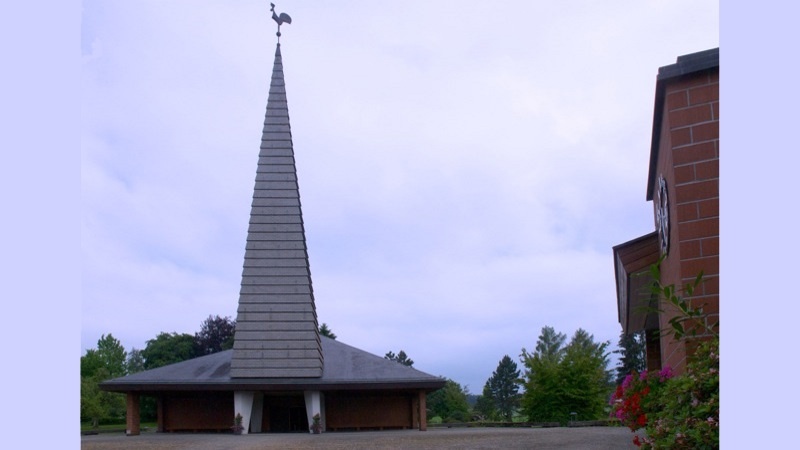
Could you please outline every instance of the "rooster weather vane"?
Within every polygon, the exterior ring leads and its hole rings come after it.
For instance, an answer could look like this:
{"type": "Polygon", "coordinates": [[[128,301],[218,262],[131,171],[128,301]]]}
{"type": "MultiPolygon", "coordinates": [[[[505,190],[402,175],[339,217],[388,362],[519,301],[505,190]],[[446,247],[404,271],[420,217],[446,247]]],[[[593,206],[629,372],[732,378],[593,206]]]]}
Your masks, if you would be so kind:
{"type": "Polygon", "coordinates": [[[279,44],[281,34],[280,30],[280,26],[284,23],[291,24],[291,18],[288,14],[284,13],[280,13],[280,15],[275,13],[275,3],[270,3],[271,6],[272,18],[278,25],[278,30],[276,34],[278,38],[278,42],[279,44]]]}

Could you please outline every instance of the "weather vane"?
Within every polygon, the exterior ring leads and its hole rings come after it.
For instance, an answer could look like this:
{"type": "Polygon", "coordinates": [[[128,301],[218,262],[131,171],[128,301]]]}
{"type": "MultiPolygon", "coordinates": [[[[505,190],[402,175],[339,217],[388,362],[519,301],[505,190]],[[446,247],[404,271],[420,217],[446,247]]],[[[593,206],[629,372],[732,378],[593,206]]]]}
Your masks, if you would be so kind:
{"type": "Polygon", "coordinates": [[[278,25],[278,30],[276,34],[278,38],[278,42],[279,44],[281,34],[280,30],[280,26],[284,23],[291,24],[291,18],[288,14],[284,13],[280,13],[280,15],[275,13],[275,4],[270,2],[272,15],[272,19],[275,20],[278,25]]]}

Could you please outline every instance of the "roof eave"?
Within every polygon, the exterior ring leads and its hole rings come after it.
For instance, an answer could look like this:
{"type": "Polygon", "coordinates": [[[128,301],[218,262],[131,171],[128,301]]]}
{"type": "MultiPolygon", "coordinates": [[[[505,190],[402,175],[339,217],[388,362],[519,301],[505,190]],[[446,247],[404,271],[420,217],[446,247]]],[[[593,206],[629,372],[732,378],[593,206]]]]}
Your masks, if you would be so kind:
{"type": "Polygon", "coordinates": [[[372,382],[358,381],[350,382],[346,381],[315,383],[304,380],[300,381],[285,380],[285,382],[275,382],[275,380],[243,379],[215,382],[192,382],[179,381],[173,382],[137,383],[130,382],[112,383],[105,382],[100,384],[100,390],[112,392],[151,392],[184,391],[227,391],[248,390],[271,391],[301,391],[308,390],[331,391],[375,390],[417,390],[433,391],[444,387],[446,383],[445,379],[381,381],[372,382]]]}
{"type": "Polygon", "coordinates": [[[657,231],[649,233],[613,247],[618,316],[618,321],[622,328],[623,333],[628,334],[639,330],[631,324],[637,321],[641,322],[639,315],[637,298],[638,289],[633,289],[633,284],[642,284],[633,282],[636,273],[647,271],[649,266],[657,261],[659,255],[657,231]],[[624,288],[619,283],[625,283],[624,288]],[[623,279],[620,279],[621,274],[623,279]]]}

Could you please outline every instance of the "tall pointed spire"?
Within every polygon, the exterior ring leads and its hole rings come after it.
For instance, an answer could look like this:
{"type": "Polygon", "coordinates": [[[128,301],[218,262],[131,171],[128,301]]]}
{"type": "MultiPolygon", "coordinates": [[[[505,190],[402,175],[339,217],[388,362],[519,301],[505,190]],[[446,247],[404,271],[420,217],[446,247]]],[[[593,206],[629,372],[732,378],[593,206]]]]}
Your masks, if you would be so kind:
{"type": "Polygon", "coordinates": [[[322,377],[323,358],[319,334],[304,231],[287,103],[280,46],[278,42],[276,50],[262,137],[247,239],[238,310],[231,369],[231,378],[247,378],[322,377]]]}

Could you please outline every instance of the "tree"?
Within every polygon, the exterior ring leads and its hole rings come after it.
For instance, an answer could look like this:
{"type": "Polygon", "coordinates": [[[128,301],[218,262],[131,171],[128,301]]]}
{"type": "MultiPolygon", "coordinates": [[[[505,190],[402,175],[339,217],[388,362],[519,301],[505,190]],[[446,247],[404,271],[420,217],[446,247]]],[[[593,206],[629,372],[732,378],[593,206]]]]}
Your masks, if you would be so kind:
{"type": "Polygon", "coordinates": [[[497,410],[493,400],[489,381],[487,380],[483,388],[482,395],[478,396],[478,397],[473,408],[475,415],[478,416],[478,420],[495,420],[497,417],[497,410]]]}
{"type": "Polygon", "coordinates": [[[432,417],[437,416],[442,418],[443,422],[464,422],[470,419],[470,408],[467,399],[468,391],[456,382],[446,378],[446,383],[444,387],[427,395],[426,403],[432,417]]]}
{"type": "Polygon", "coordinates": [[[92,377],[100,370],[102,366],[102,362],[100,357],[97,353],[97,349],[88,349],[85,354],[81,357],[80,364],[80,371],[81,377],[92,377]]]}
{"type": "MultiPolygon", "coordinates": [[[[148,395],[142,395],[140,398],[140,408],[139,412],[141,421],[152,421],[157,419],[157,402],[156,398],[148,395]]],[[[144,361],[141,350],[133,348],[128,353],[128,357],[126,363],[126,367],[128,375],[140,372],[145,370],[144,361]]]]}
{"type": "Polygon", "coordinates": [[[564,399],[569,408],[571,413],[576,413],[576,420],[591,420],[599,418],[605,415],[609,397],[612,391],[612,376],[608,368],[608,353],[606,352],[609,342],[594,343],[594,336],[582,329],[578,329],[573,336],[570,343],[565,350],[564,357],[561,363],[561,375],[565,381],[564,399]]]}
{"type": "Polygon", "coordinates": [[[503,419],[509,422],[512,421],[514,411],[515,411],[519,402],[519,381],[520,373],[515,362],[506,354],[499,363],[497,368],[487,382],[489,389],[489,393],[493,405],[503,419]]]}
{"type": "Polygon", "coordinates": [[[90,419],[92,427],[97,427],[101,418],[105,413],[105,409],[100,396],[101,391],[98,386],[98,382],[92,377],[85,377],[81,376],[80,394],[81,398],[80,409],[80,416],[82,422],[90,419]]]}
{"type": "Polygon", "coordinates": [[[628,334],[621,332],[617,350],[612,351],[621,356],[618,364],[616,368],[616,377],[615,384],[620,385],[625,377],[633,371],[640,372],[646,370],[646,346],[644,332],[639,332],[628,334]]]}
{"type": "Polygon", "coordinates": [[[571,418],[571,413],[576,413],[576,418],[582,420],[596,419],[603,416],[606,403],[611,390],[606,349],[609,342],[595,343],[592,335],[581,329],[577,330],[568,345],[562,348],[563,335],[548,327],[543,327],[536,350],[532,355],[523,349],[521,357],[526,368],[525,377],[525,391],[521,401],[524,412],[530,421],[556,421],[564,423],[571,418]]]}
{"type": "Polygon", "coordinates": [[[97,355],[100,360],[101,366],[106,369],[108,378],[114,378],[126,375],[125,363],[127,354],[121,343],[110,334],[106,335],[102,335],[97,344],[97,355]]]}
{"type": "Polygon", "coordinates": [[[568,408],[563,405],[562,396],[563,396],[559,370],[559,360],[550,360],[535,353],[532,357],[524,357],[523,362],[526,368],[525,392],[522,397],[521,404],[524,413],[530,421],[563,421],[567,416],[569,412],[568,408]]]}
{"type": "Polygon", "coordinates": [[[325,336],[331,339],[335,340],[337,337],[327,325],[328,324],[324,323],[319,327],[319,331],[322,336],[325,336]]]}
{"type": "Polygon", "coordinates": [[[160,332],[156,338],[146,341],[146,347],[141,351],[141,355],[144,359],[144,368],[147,370],[191,359],[197,356],[194,337],[188,334],[179,334],[175,332],[172,333],[160,332]]]}
{"type": "Polygon", "coordinates": [[[123,394],[106,392],[99,389],[99,383],[108,379],[124,376],[126,372],[126,353],[123,346],[111,335],[102,335],[97,344],[97,349],[88,349],[85,355],[81,357],[81,404],[80,408],[81,420],[90,420],[93,427],[97,427],[102,420],[119,419],[125,414],[125,400],[123,394]]]}
{"type": "Polygon", "coordinates": [[[564,412],[559,402],[560,392],[560,384],[558,378],[558,367],[563,351],[562,345],[566,339],[566,335],[556,332],[554,328],[545,325],[542,329],[533,353],[528,352],[522,347],[521,359],[525,368],[525,392],[522,397],[521,402],[524,412],[530,420],[549,421],[553,417],[561,417],[569,411],[564,412]]]}
{"type": "MultiPolygon", "coordinates": [[[[559,360],[563,352],[563,346],[566,339],[566,335],[562,333],[557,333],[553,327],[546,326],[543,327],[535,348],[535,353],[539,358],[543,358],[551,361],[555,361],[559,360]]],[[[527,355],[527,353],[524,347],[522,350],[523,355],[527,355]]]]}
{"type": "Polygon", "coordinates": [[[401,349],[397,355],[390,351],[385,354],[385,359],[391,360],[406,366],[412,367],[414,362],[413,360],[409,359],[404,351],[401,349]]]}
{"type": "Polygon", "coordinates": [[[236,322],[229,317],[212,316],[210,315],[202,322],[200,331],[194,335],[194,341],[197,356],[201,356],[218,352],[232,348],[233,344],[236,322]]]}
{"type": "Polygon", "coordinates": [[[140,372],[145,370],[144,365],[144,359],[142,355],[142,351],[136,348],[132,348],[128,355],[126,362],[126,368],[127,374],[132,374],[140,372]]]}

